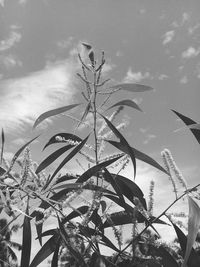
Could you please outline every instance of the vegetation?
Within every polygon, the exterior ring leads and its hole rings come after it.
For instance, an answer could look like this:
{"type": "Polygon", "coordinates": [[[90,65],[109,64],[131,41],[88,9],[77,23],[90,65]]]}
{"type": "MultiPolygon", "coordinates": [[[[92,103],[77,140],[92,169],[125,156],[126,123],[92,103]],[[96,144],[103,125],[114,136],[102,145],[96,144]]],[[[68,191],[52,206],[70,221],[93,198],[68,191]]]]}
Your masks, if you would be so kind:
{"type": "MultiPolygon", "coordinates": [[[[16,259],[10,247],[11,246],[9,225],[23,216],[22,227],[23,237],[20,267],[36,267],[52,254],[51,266],[81,266],[85,267],[124,266],[132,266],[136,267],[155,266],[175,267],[180,266],[196,267],[200,265],[199,249],[193,247],[198,233],[200,221],[200,209],[194,198],[199,198],[198,188],[199,184],[189,189],[169,150],[165,149],[162,153],[163,167],[151,157],[131,146],[121,132],[127,125],[126,121],[117,122],[117,117],[126,107],[141,111],[137,103],[129,99],[124,99],[108,107],[109,101],[113,95],[125,90],[130,93],[152,91],[151,87],[144,85],[127,83],[108,86],[110,80],[104,80],[104,71],[105,61],[104,52],[98,64],[92,47],[87,44],[83,44],[89,58],[84,59],[78,54],[81,66],[82,74],[77,74],[85,86],[85,90],[82,94],[85,104],[80,120],[77,118],[73,118],[77,124],[75,130],[81,127],[89,127],[88,135],[83,139],[74,133],[57,133],[46,144],[44,148],[58,144],[63,146],[45,158],[39,165],[32,161],[29,146],[37,137],[29,141],[16,152],[11,162],[7,162],[4,157],[4,150],[5,136],[2,130],[2,139],[0,177],[1,212],[10,217],[10,222],[0,220],[0,245],[9,243],[9,246],[1,248],[1,266],[13,266],[9,259],[9,255],[16,259]],[[145,199],[143,192],[136,182],[137,174],[137,160],[143,161],[168,176],[173,188],[175,198],[169,206],[157,217],[153,216],[154,188],[154,181],[150,183],[149,200],[145,199]],[[170,208],[183,197],[187,197],[189,205],[188,228],[188,236],[184,234],[178,222],[173,219],[170,208]],[[177,236],[177,242],[172,248],[159,239],[160,235],[155,228],[155,224],[161,224],[175,229],[177,236]],[[81,174],[73,174],[61,172],[67,163],[74,159],[83,170],[81,174]],[[31,246],[33,238],[37,238],[42,246],[31,261],[31,246]],[[63,155],[64,158],[53,172],[47,175],[45,169],[63,155]],[[128,164],[132,165],[132,180],[122,176],[121,172],[128,164]],[[43,227],[50,218],[56,220],[55,228],[44,231],[43,227]],[[129,240],[124,240],[122,226],[131,227],[131,236],[129,240]],[[107,148],[108,144],[115,148],[115,153],[108,155],[107,148]],[[102,247],[114,251],[109,255],[104,255],[102,247]],[[112,229],[115,239],[110,237],[108,229],[112,229]],[[37,237],[33,236],[33,227],[36,227],[37,237]],[[104,113],[109,114],[111,109],[116,110],[105,117],[104,113]],[[184,188],[181,195],[178,187],[184,188]],[[44,237],[50,237],[44,244],[44,237]],[[168,220],[161,220],[165,216],[168,220]]],[[[45,112],[36,120],[33,127],[35,128],[47,118],[72,110],[81,105],[77,103],[45,112]]],[[[176,111],[172,111],[186,124],[200,144],[200,129],[199,124],[176,111]]],[[[182,213],[175,215],[186,216],[182,213]]]]}

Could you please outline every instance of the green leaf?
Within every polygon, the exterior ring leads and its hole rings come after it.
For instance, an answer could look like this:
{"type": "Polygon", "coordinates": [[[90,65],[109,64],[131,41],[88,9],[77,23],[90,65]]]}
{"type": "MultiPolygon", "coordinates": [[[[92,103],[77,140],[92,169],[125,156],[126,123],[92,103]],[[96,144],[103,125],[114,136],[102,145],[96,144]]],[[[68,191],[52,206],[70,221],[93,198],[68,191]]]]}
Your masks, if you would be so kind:
{"type": "MultiPolygon", "coordinates": [[[[178,112],[174,110],[172,110],[185,124],[186,125],[188,126],[192,125],[197,124],[197,123],[188,117],[185,116],[178,112]]],[[[200,144],[200,133],[199,129],[192,129],[194,128],[190,129],[192,133],[195,137],[199,144],[200,144]]]]}
{"type": "Polygon", "coordinates": [[[44,147],[43,150],[50,145],[58,143],[66,143],[65,139],[66,140],[71,140],[75,142],[81,142],[82,140],[81,138],[73,134],[69,133],[59,133],[57,134],[50,138],[50,139],[44,147]]]}
{"type": "MultiPolygon", "coordinates": [[[[178,226],[172,223],[173,226],[175,230],[181,247],[183,255],[183,258],[185,255],[187,242],[187,238],[183,232],[182,232],[178,226]]],[[[191,252],[189,258],[187,262],[188,266],[191,267],[199,267],[200,265],[200,258],[197,253],[194,249],[193,247],[191,250],[191,252]]]]}
{"type": "Polygon", "coordinates": [[[116,128],[108,119],[101,115],[104,119],[106,122],[108,126],[113,132],[116,136],[117,137],[120,139],[120,143],[124,149],[123,152],[124,152],[129,155],[132,161],[134,169],[134,180],[136,176],[136,162],[134,152],[130,146],[129,145],[125,138],[123,136],[116,128]]]}
{"type": "MultiPolygon", "coordinates": [[[[51,237],[42,247],[36,255],[33,260],[30,266],[28,267],[35,267],[39,265],[42,262],[51,254],[56,250],[58,241],[59,241],[59,237],[57,233],[51,237]]],[[[27,267],[29,265],[25,266],[27,267]]]]}
{"type": "Polygon", "coordinates": [[[114,107],[119,106],[127,106],[133,108],[137,110],[142,111],[142,109],[132,100],[126,99],[128,100],[123,100],[118,102],[107,109],[108,110],[114,107]]]}
{"type": "Polygon", "coordinates": [[[122,83],[124,84],[120,84],[110,87],[114,89],[118,89],[118,88],[122,90],[125,90],[131,92],[143,92],[153,90],[153,88],[149,86],[133,83],[122,83]]]}
{"type": "Polygon", "coordinates": [[[1,150],[1,155],[0,164],[2,164],[3,157],[4,147],[5,141],[5,137],[3,128],[2,127],[2,132],[1,139],[2,143],[1,150]]]}
{"type": "Polygon", "coordinates": [[[188,229],[188,234],[186,250],[183,265],[183,267],[185,267],[187,266],[187,262],[192,248],[196,239],[197,235],[200,225],[200,209],[196,202],[189,196],[188,195],[189,210],[188,229]]]}
{"type": "Polygon", "coordinates": [[[63,113],[76,107],[81,104],[73,104],[71,105],[70,105],[62,107],[48,111],[40,115],[36,120],[33,126],[33,128],[36,128],[41,122],[50,117],[53,116],[63,113]]]}
{"type": "Polygon", "coordinates": [[[23,226],[23,234],[22,247],[21,264],[20,266],[22,267],[26,267],[29,266],[30,259],[31,253],[31,240],[32,236],[31,231],[31,226],[30,222],[31,218],[29,217],[29,201],[27,201],[27,204],[26,213],[28,216],[25,216],[23,226]]]}
{"type": "Polygon", "coordinates": [[[92,46],[91,45],[86,43],[82,43],[82,44],[88,51],[92,49],[92,46]]]}
{"type": "Polygon", "coordinates": [[[67,145],[57,150],[50,155],[44,160],[43,160],[37,168],[35,172],[37,174],[46,168],[51,164],[59,157],[67,151],[73,147],[75,146],[72,145],[67,145]]]}
{"type": "Polygon", "coordinates": [[[77,179],[77,183],[81,183],[85,182],[99,171],[103,168],[104,168],[113,163],[122,157],[124,155],[121,155],[117,157],[103,162],[96,165],[92,167],[85,172],[77,179]]]}
{"type": "Polygon", "coordinates": [[[69,161],[80,151],[87,141],[89,136],[89,134],[83,141],[72,150],[60,164],[54,172],[50,179],[49,184],[50,184],[53,179],[58,172],[62,169],[65,164],[69,161]]]}
{"type": "MultiPolygon", "coordinates": [[[[134,152],[135,158],[137,158],[137,159],[142,161],[152,166],[165,173],[166,174],[168,174],[166,170],[159,164],[153,159],[149,156],[142,152],[132,147],[131,148],[134,152]]],[[[106,141],[117,148],[124,152],[126,151],[126,150],[122,144],[118,142],[110,140],[104,140],[106,141]]]]}

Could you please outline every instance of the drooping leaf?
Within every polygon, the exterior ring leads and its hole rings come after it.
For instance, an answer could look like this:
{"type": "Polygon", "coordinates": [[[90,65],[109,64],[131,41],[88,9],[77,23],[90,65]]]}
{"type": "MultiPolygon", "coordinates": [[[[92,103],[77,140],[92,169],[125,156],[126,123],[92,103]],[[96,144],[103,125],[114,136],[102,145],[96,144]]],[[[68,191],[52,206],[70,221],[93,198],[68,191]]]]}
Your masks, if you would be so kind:
{"type": "Polygon", "coordinates": [[[114,107],[119,106],[127,106],[133,108],[137,110],[142,111],[142,110],[133,100],[127,99],[125,100],[123,100],[118,102],[107,109],[108,110],[114,107]]]}
{"type": "Polygon", "coordinates": [[[4,173],[5,175],[6,170],[4,168],[0,167],[0,175],[1,177],[4,173]]]}
{"type": "Polygon", "coordinates": [[[187,262],[192,248],[196,239],[198,231],[199,231],[200,223],[200,209],[197,203],[189,196],[188,197],[189,209],[188,228],[188,233],[187,242],[186,251],[183,264],[183,267],[185,267],[187,266],[187,262]]]}
{"type": "Polygon", "coordinates": [[[163,246],[159,246],[159,247],[155,245],[152,243],[153,244],[149,244],[151,251],[153,250],[155,256],[156,255],[157,257],[161,257],[161,262],[163,267],[179,267],[179,265],[174,258],[163,246]]]}
{"type": "MultiPolygon", "coordinates": [[[[55,234],[45,243],[36,255],[31,263],[29,267],[35,267],[39,265],[42,262],[50,255],[56,250],[57,244],[59,240],[59,238],[58,234],[55,234]]],[[[27,267],[29,265],[25,266],[27,267]]]]}
{"type": "Polygon", "coordinates": [[[101,218],[98,213],[98,209],[95,209],[90,217],[90,219],[89,220],[93,222],[97,228],[103,227],[102,226],[103,224],[101,218]]]}
{"type": "Polygon", "coordinates": [[[118,88],[122,90],[125,90],[131,92],[143,92],[153,90],[153,88],[149,86],[133,83],[122,83],[124,84],[120,84],[110,87],[114,89],[118,89],[118,88]]]}
{"type": "MultiPolygon", "coordinates": [[[[138,150],[132,147],[131,148],[134,152],[135,158],[137,158],[137,159],[142,161],[152,166],[165,173],[166,174],[168,174],[166,170],[159,164],[153,159],[149,156],[142,152],[141,152],[138,150]]],[[[110,140],[106,140],[106,141],[122,151],[125,152],[126,150],[123,145],[119,142],[114,141],[110,140]]]]}
{"type": "Polygon", "coordinates": [[[117,174],[115,178],[115,174],[112,174],[115,179],[115,180],[121,191],[123,195],[127,197],[132,203],[134,203],[133,198],[136,197],[139,199],[145,209],[147,209],[146,202],[144,198],[144,195],[142,191],[137,184],[132,181],[129,179],[125,177],[117,174]]]}
{"type": "MultiPolygon", "coordinates": [[[[184,257],[185,255],[187,243],[187,237],[185,235],[178,226],[172,223],[173,226],[176,232],[182,251],[184,257]]],[[[191,267],[199,267],[200,265],[200,258],[197,253],[194,249],[193,247],[191,250],[191,252],[189,258],[187,262],[188,266],[191,267]]]]}
{"type": "Polygon", "coordinates": [[[59,133],[57,134],[50,138],[50,139],[44,147],[43,150],[49,146],[50,145],[58,143],[66,143],[66,140],[71,140],[75,142],[81,142],[82,140],[81,138],[76,135],[69,133],[59,133]]]}
{"type": "Polygon", "coordinates": [[[104,119],[106,122],[108,126],[113,132],[116,136],[117,137],[120,139],[120,143],[123,147],[124,149],[123,153],[124,152],[129,155],[132,161],[134,169],[134,180],[136,176],[136,163],[134,151],[132,149],[129,145],[125,138],[123,136],[109,120],[105,117],[101,115],[104,119]]]}
{"type": "Polygon", "coordinates": [[[73,145],[67,145],[65,146],[61,148],[60,148],[47,157],[45,160],[43,160],[37,168],[35,172],[37,174],[46,168],[51,164],[59,157],[67,151],[73,147],[73,145]]]}
{"type": "Polygon", "coordinates": [[[55,184],[59,184],[67,181],[76,179],[79,177],[77,176],[72,175],[68,174],[70,175],[67,174],[65,175],[64,175],[58,178],[55,184]]]}
{"type": "Polygon", "coordinates": [[[105,211],[107,206],[106,201],[102,200],[101,199],[100,204],[102,209],[102,213],[106,212],[105,211]]]}
{"type": "Polygon", "coordinates": [[[116,181],[116,175],[112,175],[106,168],[104,168],[104,172],[103,175],[105,180],[110,183],[117,194],[122,202],[125,202],[124,198],[122,194],[121,189],[117,182],[116,181]]]}
{"type": "Polygon", "coordinates": [[[0,164],[2,164],[3,157],[4,147],[5,141],[5,137],[3,128],[2,127],[1,141],[2,145],[1,143],[1,155],[0,164]]]}
{"type": "Polygon", "coordinates": [[[99,171],[103,168],[104,168],[110,165],[122,157],[124,155],[121,155],[117,157],[103,162],[96,165],[92,167],[85,172],[77,179],[77,183],[81,183],[85,182],[99,171]]]}
{"type": "MultiPolygon", "coordinates": [[[[19,156],[27,146],[39,137],[39,135],[29,141],[25,144],[16,152],[11,161],[11,162],[10,166],[14,166],[13,165],[19,156]]],[[[11,170],[9,169],[7,172],[8,172],[11,170]]]]}
{"type": "Polygon", "coordinates": [[[88,139],[89,135],[83,140],[83,141],[72,150],[60,164],[54,172],[50,179],[50,180],[49,184],[50,183],[58,172],[62,169],[64,165],[74,157],[82,148],[84,146],[88,139]]]}
{"type": "Polygon", "coordinates": [[[32,235],[31,230],[31,226],[30,222],[31,218],[29,217],[29,201],[27,201],[27,204],[26,213],[28,216],[25,216],[23,226],[23,234],[22,247],[21,264],[20,266],[22,267],[26,267],[29,266],[30,259],[31,253],[31,241],[32,235]]]}
{"type": "Polygon", "coordinates": [[[73,219],[86,213],[88,213],[86,212],[90,209],[89,208],[88,206],[82,206],[80,207],[79,207],[75,210],[74,210],[69,214],[62,220],[62,224],[64,224],[69,221],[73,219]]]}
{"type": "Polygon", "coordinates": [[[81,104],[74,104],[70,105],[62,107],[56,109],[50,110],[40,115],[36,120],[33,126],[33,128],[36,128],[41,122],[50,117],[53,116],[63,113],[76,107],[81,104]]]}
{"type": "MultiPolygon", "coordinates": [[[[196,122],[188,117],[185,116],[178,112],[174,110],[172,110],[185,124],[185,125],[189,126],[192,125],[197,124],[196,122]]],[[[199,144],[200,144],[200,133],[199,129],[192,129],[194,128],[190,129],[192,133],[195,137],[199,144]]]]}

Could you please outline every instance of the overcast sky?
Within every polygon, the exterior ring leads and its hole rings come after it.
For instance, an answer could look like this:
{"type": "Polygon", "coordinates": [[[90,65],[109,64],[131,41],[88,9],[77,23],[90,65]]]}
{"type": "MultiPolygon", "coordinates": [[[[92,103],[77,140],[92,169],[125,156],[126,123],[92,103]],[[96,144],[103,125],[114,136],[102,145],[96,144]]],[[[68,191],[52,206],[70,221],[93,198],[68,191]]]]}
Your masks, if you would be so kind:
{"type": "MultiPolygon", "coordinates": [[[[6,135],[6,151],[12,152],[29,139],[39,133],[43,133],[38,142],[31,147],[34,156],[41,162],[45,155],[40,152],[45,143],[54,134],[62,131],[71,132],[73,122],[65,117],[53,119],[33,131],[32,126],[35,120],[41,113],[50,109],[81,101],[80,93],[82,88],[76,77],[76,73],[79,69],[76,54],[81,51],[80,42],[86,42],[92,44],[99,56],[103,49],[107,58],[106,75],[112,78],[112,84],[123,82],[136,82],[152,86],[155,90],[151,92],[132,94],[128,93],[118,94],[116,99],[135,99],[145,113],[126,108],[123,116],[129,119],[129,128],[125,131],[125,135],[132,146],[150,155],[161,163],[160,151],[166,148],[170,149],[178,165],[189,184],[193,185],[198,182],[200,169],[199,164],[200,150],[197,142],[188,130],[175,131],[184,126],[169,109],[174,109],[200,123],[200,110],[199,106],[200,90],[200,0],[193,1],[139,0],[18,0],[0,0],[0,125],[4,128],[6,135]]],[[[160,197],[160,203],[167,204],[170,187],[168,178],[146,165],[139,164],[137,181],[146,191],[150,179],[154,178],[157,185],[157,192],[160,197]]],[[[86,136],[87,130],[76,132],[82,137],[86,136]]],[[[72,170],[75,165],[69,165],[72,170]]]]}

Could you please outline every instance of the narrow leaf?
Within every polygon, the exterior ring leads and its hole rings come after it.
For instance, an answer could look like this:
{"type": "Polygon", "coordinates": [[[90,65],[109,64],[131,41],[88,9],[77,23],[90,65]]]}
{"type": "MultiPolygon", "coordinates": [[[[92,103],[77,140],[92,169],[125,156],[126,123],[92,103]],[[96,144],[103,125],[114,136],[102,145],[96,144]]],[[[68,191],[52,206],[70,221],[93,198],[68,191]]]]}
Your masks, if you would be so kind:
{"type": "Polygon", "coordinates": [[[43,160],[37,168],[35,173],[37,174],[46,168],[51,164],[59,157],[67,151],[73,147],[73,145],[68,145],[66,146],[65,146],[57,150],[50,155],[44,160],[43,160]]]}
{"type": "Polygon", "coordinates": [[[89,135],[83,140],[83,141],[72,150],[60,164],[54,172],[50,179],[50,180],[49,184],[50,183],[58,172],[62,169],[64,165],[74,157],[82,148],[84,146],[88,139],[89,135]]]}
{"type": "Polygon", "coordinates": [[[128,100],[123,100],[118,102],[107,109],[108,110],[114,107],[119,106],[127,106],[133,108],[137,110],[142,111],[142,109],[132,100],[126,99],[128,100]]]}
{"type": "MultiPolygon", "coordinates": [[[[197,124],[196,122],[188,117],[185,116],[178,112],[174,110],[172,110],[184,123],[188,126],[192,125],[197,124]]],[[[194,128],[190,129],[192,133],[195,137],[199,144],[200,144],[200,133],[199,129],[192,129],[194,128]]]]}
{"type": "Polygon", "coordinates": [[[189,196],[188,197],[189,209],[188,228],[188,235],[187,242],[186,251],[183,264],[183,267],[186,267],[188,259],[197,236],[198,231],[200,226],[200,209],[196,202],[189,196]]]}
{"type": "Polygon", "coordinates": [[[106,122],[108,126],[113,132],[120,140],[120,144],[124,147],[124,151],[122,151],[129,155],[132,161],[134,169],[134,180],[136,176],[136,162],[134,152],[130,146],[129,145],[125,138],[123,136],[109,120],[103,116],[102,116],[106,122]]]}
{"type": "Polygon", "coordinates": [[[85,182],[99,171],[103,168],[104,168],[113,163],[122,157],[124,155],[121,155],[117,157],[103,162],[96,165],[92,167],[85,172],[77,179],[77,183],[81,183],[85,182]]]}
{"type": "Polygon", "coordinates": [[[36,120],[33,126],[33,128],[36,128],[41,122],[50,117],[53,116],[63,113],[76,107],[81,104],[73,104],[71,105],[70,105],[62,107],[48,111],[40,115],[36,120]]]}
{"type": "Polygon", "coordinates": [[[31,240],[32,236],[31,231],[30,217],[28,217],[29,215],[29,203],[27,200],[27,204],[26,213],[28,216],[25,216],[23,226],[23,234],[22,247],[21,264],[20,266],[22,267],[26,267],[29,266],[30,259],[31,253],[31,240]]]}
{"type": "MultiPolygon", "coordinates": [[[[59,238],[58,234],[55,234],[45,243],[36,255],[33,260],[30,266],[28,267],[35,267],[39,265],[42,262],[52,253],[56,250],[57,245],[59,238]]],[[[29,265],[25,266],[27,267],[29,265]]]]}
{"type": "MultiPolygon", "coordinates": [[[[166,174],[168,174],[166,170],[159,164],[153,159],[149,156],[142,152],[132,147],[131,148],[134,152],[135,158],[137,158],[137,159],[142,161],[152,166],[165,173],[166,174]]],[[[106,141],[122,151],[125,152],[126,150],[122,144],[118,142],[110,140],[106,140],[106,141]]]]}
{"type": "Polygon", "coordinates": [[[50,138],[50,139],[44,147],[43,150],[50,145],[58,143],[66,143],[65,139],[66,140],[71,140],[75,142],[81,142],[82,140],[81,138],[73,134],[69,133],[59,133],[57,134],[50,138]]]}
{"type": "Polygon", "coordinates": [[[118,88],[122,90],[125,90],[131,92],[143,92],[151,90],[153,90],[153,88],[149,86],[133,83],[122,83],[124,84],[120,84],[110,87],[114,89],[118,89],[118,88]]]}
{"type": "Polygon", "coordinates": [[[1,139],[2,143],[1,148],[1,155],[0,164],[2,164],[3,157],[4,147],[5,141],[5,137],[3,128],[2,127],[2,132],[1,139]]]}
{"type": "Polygon", "coordinates": [[[86,43],[82,43],[82,44],[88,51],[92,49],[92,46],[91,45],[86,43]]]}
{"type": "Polygon", "coordinates": [[[58,256],[60,245],[60,240],[58,240],[56,248],[54,252],[53,257],[51,263],[51,267],[58,267],[58,258],[59,260],[58,256]]]}
{"type": "MultiPolygon", "coordinates": [[[[11,162],[10,166],[14,166],[13,165],[19,156],[28,145],[39,137],[39,135],[37,136],[36,137],[32,139],[21,147],[15,154],[12,159],[11,162]]],[[[8,172],[11,170],[9,169],[7,172],[8,172]]]]}

